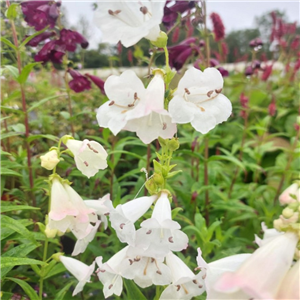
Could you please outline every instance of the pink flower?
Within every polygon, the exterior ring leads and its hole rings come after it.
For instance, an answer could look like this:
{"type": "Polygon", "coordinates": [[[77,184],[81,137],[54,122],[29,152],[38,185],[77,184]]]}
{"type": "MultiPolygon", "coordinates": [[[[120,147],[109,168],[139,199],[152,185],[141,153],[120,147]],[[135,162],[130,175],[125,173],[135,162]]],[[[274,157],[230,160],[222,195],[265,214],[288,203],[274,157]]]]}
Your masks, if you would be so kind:
{"type": "Polygon", "coordinates": [[[283,191],[283,193],[279,196],[279,200],[282,205],[289,204],[295,202],[300,202],[300,188],[297,183],[293,183],[293,184],[283,191]]]}

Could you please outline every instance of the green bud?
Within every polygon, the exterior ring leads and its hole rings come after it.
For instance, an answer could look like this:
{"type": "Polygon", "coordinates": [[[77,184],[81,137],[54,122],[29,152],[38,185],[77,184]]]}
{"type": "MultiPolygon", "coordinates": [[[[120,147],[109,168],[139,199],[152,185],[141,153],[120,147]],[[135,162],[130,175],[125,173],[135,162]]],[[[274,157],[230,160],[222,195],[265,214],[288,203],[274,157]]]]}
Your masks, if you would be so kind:
{"type": "Polygon", "coordinates": [[[160,137],[158,137],[158,140],[161,147],[165,147],[167,144],[168,140],[166,140],[160,137]]]}
{"type": "Polygon", "coordinates": [[[164,179],[162,175],[157,173],[156,172],[153,176],[153,181],[154,179],[155,184],[159,186],[159,185],[163,185],[164,183],[164,179]]]}
{"type": "Polygon", "coordinates": [[[68,135],[64,135],[61,139],[61,140],[66,146],[67,141],[70,139],[74,139],[72,136],[68,135]]]}
{"type": "Polygon", "coordinates": [[[159,36],[155,41],[151,41],[151,43],[155,46],[159,48],[163,48],[167,46],[167,43],[168,37],[166,33],[162,31],[160,31],[160,35],[159,36]]]}
{"type": "Polygon", "coordinates": [[[286,207],[288,208],[285,208],[282,212],[283,217],[287,219],[291,218],[294,214],[294,210],[290,208],[286,207]]]}
{"type": "Polygon", "coordinates": [[[59,252],[52,255],[53,260],[58,261],[56,262],[60,262],[60,256],[64,256],[62,255],[65,253],[59,252]]]}
{"type": "Polygon", "coordinates": [[[145,186],[148,191],[151,195],[153,195],[157,193],[158,188],[154,180],[152,179],[154,178],[150,178],[145,184],[145,186]]]}
{"type": "Polygon", "coordinates": [[[176,138],[172,138],[172,139],[168,141],[168,146],[169,150],[173,152],[177,150],[178,149],[180,145],[178,139],[176,138]]]}

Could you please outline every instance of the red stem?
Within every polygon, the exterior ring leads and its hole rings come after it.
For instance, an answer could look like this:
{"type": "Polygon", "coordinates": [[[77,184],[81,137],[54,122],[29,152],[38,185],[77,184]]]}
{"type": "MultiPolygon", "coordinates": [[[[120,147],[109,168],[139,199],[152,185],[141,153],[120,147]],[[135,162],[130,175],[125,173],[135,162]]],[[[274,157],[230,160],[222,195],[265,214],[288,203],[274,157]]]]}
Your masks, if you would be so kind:
{"type": "MultiPolygon", "coordinates": [[[[26,137],[25,142],[27,153],[27,161],[29,176],[29,180],[31,191],[32,191],[34,186],[32,170],[31,161],[31,154],[30,145],[28,141],[28,139],[30,132],[29,127],[28,114],[26,104],[25,92],[23,84],[20,84],[21,95],[22,101],[22,108],[24,115],[25,135],[26,137]]],[[[11,20],[12,31],[14,43],[14,44],[18,49],[18,42],[16,30],[15,25],[13,20],[11,20]]],[[[17,59],[17,63],[19,74],[21,74],[22,70],[22,65],[20,53],[19,49],[17,50],[16,51],[17,59]]],[[[36,201],[34,195],[32,195],[32,205],[36,207],[36,201]]],[[[10,4],[9,0],[6,0],[7,7],[9,8],[10,4]]]]}

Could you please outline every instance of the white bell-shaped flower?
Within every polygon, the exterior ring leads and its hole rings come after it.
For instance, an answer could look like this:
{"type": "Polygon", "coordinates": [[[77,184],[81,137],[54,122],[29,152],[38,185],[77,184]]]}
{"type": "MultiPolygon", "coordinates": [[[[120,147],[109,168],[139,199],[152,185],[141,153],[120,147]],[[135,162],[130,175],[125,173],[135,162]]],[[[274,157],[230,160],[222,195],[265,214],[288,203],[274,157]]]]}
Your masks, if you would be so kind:
{"type": "Polygon", "coordinates": [[[136,232],[134,224],[136,221],[146,213],[152,204],[157,198],[157,196],[147,196],[138,198],[121,205],[122,204],[118,205],[115,209],[110,212],[110,217],[111,225],[116,231],[117,235],[121,242],[125,242],[130,245],[134,245],[136,232]]]}
{"type": "Polygon", "coordinates": [[[188,239],[187,235],[180,230],[181,227],[178,222],[172,220],[171,212],[171,208],[167,193],[162,193],[160,197],[157,201],[154,208],[151,218],[142,222],[141,227],[136,233],[136,241],[135,246],[139,248],[143,248],[147,256],[158,258],[162,258],[166,256],[169,251],[180,251],[188,247],[188,239]]]}
{"type": "Polygon", "coordinates": [[[231,102],[221,93],[223,86],[223,77],[217,69],[213,68],[206,68],[203,72],[195,68],[189,68],[179,82],[178,87],[174,95],[169,104],[169,111],[173,122],[181,124],[190,123],[198,131],[204,134],[208,132],[218,124],[227,120],[231,114],[232,110],[231,102]]]}
{"type": "Polygon", "coordinates": [[[91,224],[88,225],[86,233],[86,236],[81,239],[78,239],[75,244],[74,249],[72,253],[72,256],[75,256],[85,251],[89,243],[93,240],[100,225],[101,221],[99,219],[93,227],[91,224]]]}
{"type": "Polygon", "coordinates": [[[113,256],[105,263],[102,263],[102,256],[96,258],[96,262],[99,267],[97,271],[96,271],[99,279],[104,286],[103,292],[105,297],[106,298],[114,294],[120,297],[123,287],[123,282],[121,272],[123,263],[126,257],[127,249],[128,251],[128,246],[118,252],[113,256]]]}
{"type": "Polygon", "coordinates": [[[167,287],[160,296],[160,300],[168,300],[173,299],[188,300],[200,295],[205,291],[205,286],[204,281],[206,274],[206,270],[201,270],[196,276],[183,261],[171,252],[169,252],[166,257],[166,265],[170,268],[172,276],[172,284],[167,287]]]}
{"type": "Polygon", "coordinates": [[[87,265],[73,258],[68,257],[64,256],[60,256],[60,260],[69,272],[79,281],[73,292],[72,296],[74,296],[83,290],[84,285],[91,280],[90,279],[90,278],[95,268],[95,262],[90,266],[87,265]]]}
{"type": "Polygon", "coordinates": [[[117,1],[112,0],[108,1],[98,1],[97,5],[97,9],[94,16],[94,23],[101,29],[102,35],[102,42],[116,44],[120,41],[125,47],[129,47],[135,44],[144,37],[153,41],[158,38],[160,31],[159,24],[161,23],[163,16],[165,0],[131,1],[117,1]]]}
{"type": "Polygon", "coordinates": [[[133,71],[129,70],[124,72],[119,76],[111,75],[106,81],[104,86],[106,94],[110,100],[102,105],[98,110],[97,115],[99,126],[109,128],[115,136],[123,129],[130,131],[135,132],[142,141],[147,144],[160,137],[165,138],[172,138],[177,129],[175,124],[172,123],[170,115],[164,108],[164,99],[165,89],[162,71],[157,70],[154,77],[146,89],[141,81],[133,71]]]}
{"type": "Polygon", "coordinates": [[[112,203],[112,202],[110,199],[110,194],[108,194],[103,197],[97,200],[84,200],[85,205],[90,208],[94,209],[96,214],[100,217],[101,221],[104,225],[104,229],[106,229],[108,225],[107,217],[110,213],[110,211],[114,209],[112,203]]]}
{"type": "Polygon", "coordinates": [[[95,175],[98,171],[106,168],[107,166],[107,159],[106,161],[108,155],[104,148],[97,142],[93,141],[90,141],[86,139],[84,141],[80,141],[72,139],[68,139],[66,145],[71,152],[73,153],[76,165],[77,168],[85,175],[89,178],[95,175]]]}
{"type": "Polygon", "coordinates": [[[145,252],[141,249],[133,247],[129,247],[127,254],[131,252],[131,255],[127,257],[123,264],[122,269],[122,276],[125,278],[134,280],[135,283],[142,288],[144,288],[153,285],[166,285],[171,283],[171,272],[168,266],[163,263],[164,259],[157,259],[152,257],[148,257],[144,255],[145,252]]]}
{"type": "Polygon", "coordinates": [[[250,297],[261,299],[274,299],[284,278],[289,270],[293,260],[293,258],[298,240],[298,236],[292,232],[287,232],[284,234],[278,236],[259,248],[234,272],[228,272],[223,274],[214,287],[217,291],[225,293],[232,293],[242,291],[250,297]]]}

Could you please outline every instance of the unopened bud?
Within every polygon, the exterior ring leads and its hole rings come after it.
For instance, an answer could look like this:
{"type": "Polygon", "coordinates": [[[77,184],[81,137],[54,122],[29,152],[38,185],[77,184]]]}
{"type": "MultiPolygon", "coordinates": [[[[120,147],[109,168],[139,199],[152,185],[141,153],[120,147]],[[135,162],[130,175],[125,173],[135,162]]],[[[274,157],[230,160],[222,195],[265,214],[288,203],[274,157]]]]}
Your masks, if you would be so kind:
{"type": "Polygon", "coordinates": [[[57,252],[59,253],[56,253],[52,255],[52,259],[58,262],[60,262],[60,257],[64,255],[63,254],[62,252],[57,252]]]}
{"type": "Polygon", "coordinates": [[[41,166],[46,169],[49,170],[53,170],[59,162],[60,160],[58,158],[57,150],[51,150],[44,155],[40,157],[41,161],[41,166]]]}
{"type": "Polygon", "coordinates": [[[179,142],[177,138],[172,138],[168,143],[168,147],[170,151],[176,151],[179,147],[180,146],[179,142]]]}
{"type": "Polygon", "coordinates": [[[49,238],[54,238],[57,234],[58,230],[56,229],[49,229],[49,228],[47,225],[46,228],[44,232],[48,239],[49,238]]]}
{"type": "Polygon", "coordinates": [[[281,219],[277,219],[273,221],[273,225],[276,230],[281,231],[282,227],[284,227],[283,221],[281,219]]]}
{"type": "Polygon", "coordinates": [[[286,207],[282,212],[283,217],[287,219],[291,218],[294,214],[294,210],[288,207],[286,207]]]}
{"type": "Polygon", "coordinates": [[[151,41],[152,44],[157,47],[160,48],[166,47],[167,43],[168,37],[166,33],[162,31],[160,31],[160,35],[159,36],[155,41],[151,41]]]}

